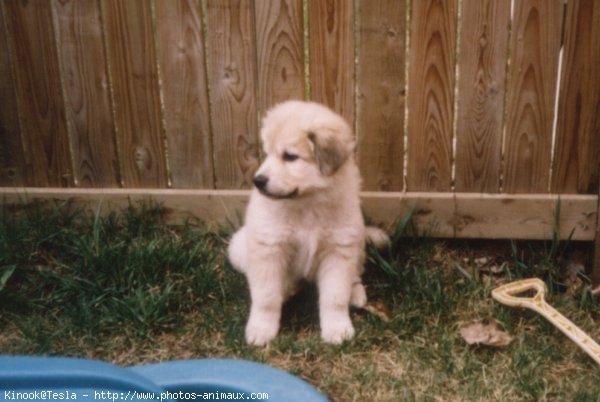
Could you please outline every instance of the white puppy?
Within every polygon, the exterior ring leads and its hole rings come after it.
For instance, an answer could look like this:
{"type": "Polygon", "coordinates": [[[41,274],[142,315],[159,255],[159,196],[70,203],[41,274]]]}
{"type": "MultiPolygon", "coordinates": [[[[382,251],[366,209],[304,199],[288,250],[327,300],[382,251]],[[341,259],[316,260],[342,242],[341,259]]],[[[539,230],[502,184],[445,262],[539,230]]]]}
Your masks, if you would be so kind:
{"type": "Polygon", "coordinates": [[[289,101],[276,106],[267,113],[263,121],[261,136],[266,157],[254,178],[255,188],[251,194],[244,225],[231,239],[228,252],[232,265],[247,276],[252,302],[246,329],[246,339],[249,344],[265,345],[278,334],[282,305],[285,300],[294,294],[301,280],[315,281],[318,285],[321,335],[325,342],[338,344],[355,335],[349,312],[350,305],[361,307],[366,303],[366,295],[361,280],[365,251],[365,243],[368,239],[378,246],[387,244],[388,236],[377,228],[365,227],[359,201],[360,177],[353,155],[355,144],[351,128],[340,116],[320,104],[298,101],[289,101]]]}

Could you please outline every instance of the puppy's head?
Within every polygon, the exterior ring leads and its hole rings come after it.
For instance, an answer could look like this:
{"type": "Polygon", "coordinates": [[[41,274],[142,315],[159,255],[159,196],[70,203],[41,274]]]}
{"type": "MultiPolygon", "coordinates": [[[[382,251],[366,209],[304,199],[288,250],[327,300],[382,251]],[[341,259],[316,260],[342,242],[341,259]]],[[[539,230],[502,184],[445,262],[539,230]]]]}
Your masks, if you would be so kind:
{"type": "Polygon", "coordinates": [[[261,136],[266,157],[255,176],[254,184],[262,194],[272,198],[294,198],[329,187],[337,172],[351,157],[355,144],[351,129],[344,119],[326,107],[317,103],[297,101],[289,101],[280,104],[268,111],[263,121],[261,136]]]}

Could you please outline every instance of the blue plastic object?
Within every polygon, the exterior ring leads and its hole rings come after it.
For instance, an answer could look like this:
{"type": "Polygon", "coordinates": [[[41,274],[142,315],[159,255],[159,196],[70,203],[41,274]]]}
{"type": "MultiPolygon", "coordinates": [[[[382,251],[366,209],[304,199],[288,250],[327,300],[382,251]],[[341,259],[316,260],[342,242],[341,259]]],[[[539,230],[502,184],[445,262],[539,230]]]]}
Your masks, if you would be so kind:
{"type": "MultiPolygon", "coordinates": [[[[163,390],[148,380],[132,371],[109,364],[93,360],[66,358],[23,357],[0,357],[0,400],[133,400],[133,395],[145,396],[159,394],[163,390]]],[[[141,398],[138,400],[148,400],[153,398],[141,398]]]]}
{"type": "Polygon", "coordinates": [[[124,401],[211,400],[215,401],[238,400],[259,400],[294,402],[308,401],[327,402],[326,398],[314,388],[302,380],[283,371],[261,364],[242,360],[220,359],[184,360],[123,368],[97,361],[84,359],[37,357],[7,357],[0,357],[0,400],[87,400],[124,401]]]}

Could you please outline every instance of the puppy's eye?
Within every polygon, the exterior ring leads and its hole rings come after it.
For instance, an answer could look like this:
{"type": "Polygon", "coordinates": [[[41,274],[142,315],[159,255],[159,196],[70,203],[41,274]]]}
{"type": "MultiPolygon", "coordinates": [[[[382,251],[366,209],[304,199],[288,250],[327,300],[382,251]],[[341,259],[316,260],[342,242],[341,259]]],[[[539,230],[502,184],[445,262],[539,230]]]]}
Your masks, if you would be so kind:
{"type": "Polygon", "coordinates": [[[299,157],[298,155],[290,153],[286,151],[286,152],[283,153],[282,158],[284,161],[288,162],[292,162],[298,159],[299,157]]]}

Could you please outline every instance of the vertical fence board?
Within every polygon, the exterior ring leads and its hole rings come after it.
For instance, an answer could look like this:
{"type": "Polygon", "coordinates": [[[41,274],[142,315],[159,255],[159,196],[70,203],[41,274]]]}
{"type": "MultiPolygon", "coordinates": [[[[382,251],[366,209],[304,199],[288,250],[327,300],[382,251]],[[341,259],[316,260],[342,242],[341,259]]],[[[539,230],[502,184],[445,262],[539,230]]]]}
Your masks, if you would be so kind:
{"type": "Polygon", "coordinates": [[[279,102],[290,99],[304,99],[304,44],[302,0],[283,0],[279,2],[267,1],[255,1],[257,54],[258,68],[258,108],[262,113],[270,107],[279,102]]]}
{"type": "Polygon", "coordinates": [[[551,142],[553,124],[558,62],[560,47],[563,3],[559,1],[531,0],[523,0],[515,3],[515,12],[511,45],[512,51],[512,58],[507,89],[509,102],[506,128],[504,177],[503,190],[510,193],[543,193],[548,191],[550,164],[551,142]]]}
{"type": "Polygon", "coordinates": [[[508,50],[508,30],[510,19],[511,0],[463,0],[460,45],[456,155],[455,170],[455,189],[459,192],[481,192],[494,193],[500,190],[502,131],[504,112],[505,79],[508,50]]]}
{"type": "Polygon", "coordinates": [[[178,188],[210,188],[214,186],[212,153],[210,131],[210,116],[206,75],[204,43],[202,21],[203,16],[199,0],[157,0],[156,6],[158,38],[162,88],[164,97],[166,132],[170,173],[173,187],[178,188]]]}
{"type": "Polygon", "coordinates": [[[22,130],[26,176],[26,183],[35,186],[71,186],[73,178],[69,150],[69,143],[60,78],[50,2],[44,1],[23,2],[19,1],[4,2],[11,49],[15,57],[16,88],[19,106],[22,114],[22,130]]]}
{"type": "Polygon", "coordinates": [[[247,187],[251,185],[253,175],[259,164],[257,135],[256,86],[255,82],[256,70],[256,50],[254,46],[254,15],[251,0],[209,0],[207,6],[207,36],[213,131],[216,135],[214,139],[214,153],[216,187],[220,189],[247,187]]]}
{"type": "Polygon", "coordinates": [[[409,96],[407,185],[409,191],[449,191],[451,187],[452,142],[456,48],[456,1],[419,0],[411,2],[411,21],[409,87],[411,92],[409,96]]]}
{"type": "Polygon", "coordinates": [[[558,115],[552,183],[552,191],[558,193],[597,193],[598,173],[600,159],[600,75],[597,70],[600,63],[600,48],[598,41],[600,34],[600,4],[596,1],[570,1],[567,6],[567,18],[560,94],[558,108],[558,115]]]}
{"type": "Polygon", "coordinates": [[[309,42],[310,64],[311,96],[313,100],[327,105],[345,118],[352,124],[354,120],[354,104],[355,100],[354,83],[354,18],[353,1],[347,0],[308,0],[309,16],[309,42]]]}
{"type": "Polygon", "coordinates": [[[164,142],[161,124],[161,113],[156,54],[153,35],[151,3],[143,0],[103,0],[105,16],[107,47],[111,76],[117,133],[117,140],[121,162],[121,176],[125,187],[165,187],[167,183],[167,172],[164,151],[164,142]]]}
{"type": "Polygon", "coordinates": [[[20,128],[18,118],[18,108],[13,77],[13,66],[9,51],[7,39],[7,32],[5,22],[3,5],[0,3],[0,106],[0,149],[0,186],[21,186],[25,185],[22,168],[23,168],[23,153],[20,128]]]}
{"type": "Polygon", "coordinates": [[[596,212],[596,225],[594,245],[594,254],[592,264],[592,283],[598,287],[600,284],[600,181],[598,184],[598,196],[596,212]]]}
{"type": "Polygon", "coordinates": [[[370,1],[362,0],[360,4],[359,17],[359,43],[357,73],[357,116],[358,160],[363,178],[363,189],[370,190],[399,191],[403,189],[404,146],[405,69],[406,23],[406,5],[405,1],[389,0],[380,0],[370,1]]]}
{"type": "Polygon", "coordinates": [[[118,163],[115,145],[114,128],[110,106],[110,98],[100,18],[100,8],[97,0],[54,0],[53,4],[57,20],[60,41],[59,54],[63,79],[66,113],[71,135],[74,166],[75,185],[83,187],[113,187],[118,185],[118,163]]]}
{"type": "Polygon", "coordinates": [[[118,184],[134,187],[166,187],[170,174],[174,188],[247,188],[259,163],[258,116],[279,100],[305,97],[305,72],[311,77],[312,99],[329,105],[356,125],[359,161],[367,190],[402,191],[404,174],[408,191],[452,191],[452,131],[456,121],[455,191],[468,192],[546,193],[597,193],[600,156],[600,74],[600,47],[593,41],[600,36],[600,6],[591,1],[532,0],[372,0],[0,0],[0,185],[113,187],[118,184]],[[564,9],[566,13],[564,57],[557,111],[554,107],[564,9]],[[463,4],[460,55],[456,55],[457,4],[463,4]],[[304,44],[303,6],[308,7],[308,43],[304,44]],[[408,84],[405,80],[405,48],[411,46],[408,84]],[[510,2],[515,7],[510,44],[508,28],[510,2]],[[406,6],[410,3],[410,42],[406,36],[406,6]],[[558,113],[555,147],[551,150],[554,113],[558,113]],[[404,121],[405,88],[409,88],[408,121],[404,121]],[[404,150],[403,125],[408,124],[408,147],[404,150]],[[310,67],[305,71],[305,44],[310,51],[310,67]],[[404,153],[408,154],[408,172],[403,172],[404,153]],[[455,88],[455,68],[458,59],[459,82],[455,88]],[[458,114],[453,116],[456,90],[458,114]],[[549,164],[554,151],[554,167],[549,164]]]}

